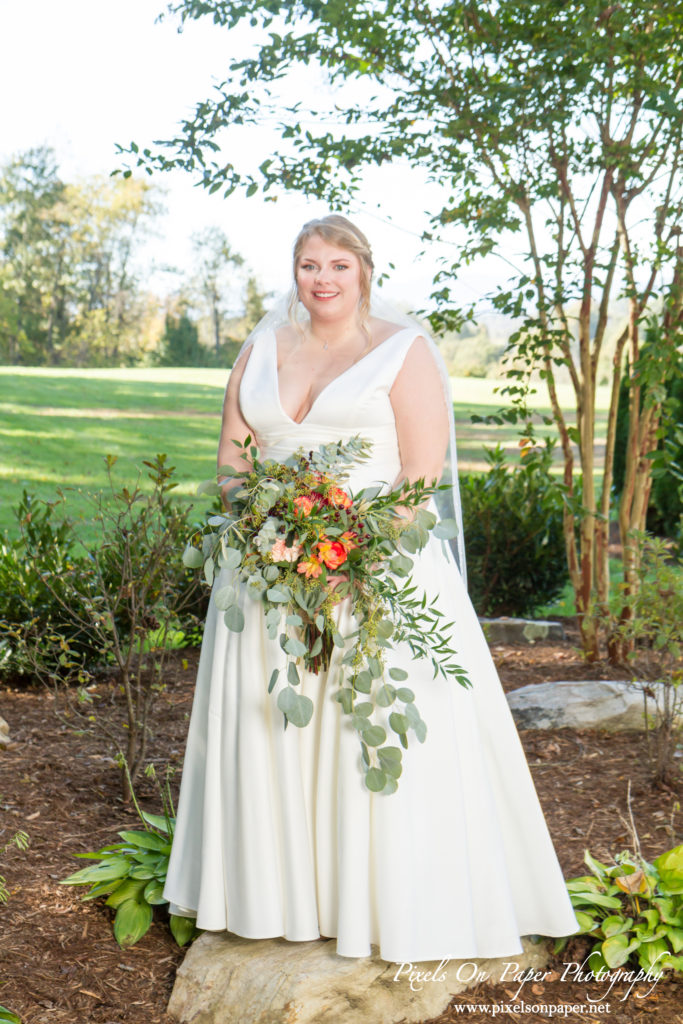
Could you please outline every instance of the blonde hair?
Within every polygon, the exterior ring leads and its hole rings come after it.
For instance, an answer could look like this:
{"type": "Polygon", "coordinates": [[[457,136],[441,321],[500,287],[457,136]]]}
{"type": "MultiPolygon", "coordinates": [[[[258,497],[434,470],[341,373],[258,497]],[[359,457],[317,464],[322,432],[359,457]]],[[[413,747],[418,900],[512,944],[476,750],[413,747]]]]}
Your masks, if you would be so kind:
{"type": "Polygon", "coordinates": [[[319,236],[326,242],[337,246],[356,255],[360,263],[360,292],[359,315],[362,328],[367,334],[370,309],[372,276],[374,268],[371,247],[366,237],[353,223],[343,216],[336,214],[332,214],[322,218],[312,220],[304,224],[295,241],[293,249],[293,268],[294,282],[288,310],[290,321],[296,325],[296,308],[299,300],[296,282],[298,260],[305,243],[312,237],[319,236]]]}

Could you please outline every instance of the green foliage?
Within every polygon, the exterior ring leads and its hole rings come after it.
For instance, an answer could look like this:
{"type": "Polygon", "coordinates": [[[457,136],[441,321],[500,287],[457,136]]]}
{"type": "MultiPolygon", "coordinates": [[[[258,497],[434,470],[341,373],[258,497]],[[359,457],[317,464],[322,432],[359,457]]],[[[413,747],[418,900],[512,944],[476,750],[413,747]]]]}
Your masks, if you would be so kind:
{"type": "Polygon", "coordinates": [[[92,178],[74,185],[61,181],[52,149],[39,147],[18,155],[0,169],[0,361],[12,363],[98,365],[131,363],[145,350],[143,336],[153,316],[134,273],[131,255],[144,234],[144,228],[160,211],[152,185],[140,180],[115,181],[110,178],[92,178]]]}
{"type": "MultiPolygon", "coordinates": [[[[653,479],[646,524],[648,531],[660,536],[675,538],[683,546],[683,352],[670,344],[668,367],[656,382],[657,390],[664,393],[656,395],[664,404],[658,444],[653,460],[653,479]]],[[[632,378],[625,376],[620,384],[614,457],[614,486],[618,495],[622,493],[626,467],[626,451],[629,428],[629,393],[632,379],[641,386],[641,409],[649,394],[648,379],[652,371],[653,356],[662,364],[661,352],[654,354],[656,323],[651,322],[647,329],[645,342],[632,378]]]]}
{"type": "MultiPolygon", "coordinates": [[[[597,862],[586,849],[584,860],[592,874],[567,880],[567,887],[579,924],[578,934],[590,935],[595,941],[587,961],[587,967],[597,974],[631,963],[657,977],[665,970],[683,971],[683,902],[683,845],[662,854],[651,863],[627,851],[617,854],[613,867],[597,862]]],[[[554,953],[560,952],[569,941],[567,936],[555,942],[554,953]]]]}
{"type": "Polygon", "coordinates": [[[206,365],[204,361],[205,351],[198,341],[198,329],[184,310],[179,316],[175,317],[170,314],[166,315],[164,333],[162,337],[158,359],[159,365],[180,366],[199,366],[206,365]]]}
{"type": "MultiPolygon", "coordinates": [[[[135,800],[136,809],[145,830],[123,830],[118,833],[123,842],[108,845],[96,851],[75,855],[98,863],[75,872],[60,883],[66,885],[88,885],[90,890],[81,898],[88,900],[106,896],[106,905],[115,909],[113,926],[114,936],[122,948],[134,945],[145,935],[151,926],[155,907],[168,906],[168,901],[163,896],[175,825],[175,818],[167,773],[164,782],[160,787],[164,813],[160,816],[142,811],[135,800]]],[[[172,934],[180,946],[187,944],[199,933],[193,919],[170,914],[169,923],[172,934]]],[[[146,773],[156,778],[153,768],[146,773]]]]}
{"type": "MultiPolygon", "coordinates": [[[[639,549],[637,590],[618,595],[612,607],[613,637],[627,653],[627,658],[634,679],[646,693],[652,693],[649,682],[663,683],[663,694],[647,719],[647,754],[653,779],[657,783],[675,784],[680,778],[680,764],[676,756],[683,733],[683,558],[674,557],[666,541],[643,534],[634,534],[629,541],[639,549]]],[[[624,589],[624,583],[618,585],[619,591],[624,589]]]]}
{"type": "Polygon", "coordinates": [[[76,555],[77,539],[73,521],[64,514],[59,515],[62,498],[51,502],[41,501],[24,491],[21,500],[13,510],[21,534],[12,541],[5,536],[0,541],[0,674],[6,679],[60,676],[82,682],[86,680],[85,663],[96,665],[101,659],[101,649],[83,631],[74,615],[83,611],[83,601],[91,596],[88,569],[83,558],[76,555]]]}
{"type": "Polygon", "coordinates": [[[0,1024],[22,1024],[21,1019],[14,1013],[5,1007],[0,1005],[0,1024]]]}
{"type": "Polygon", "coordinates": [[[561,488],[551,475],[552,451],[550,446],[540,449],[529,449],[519,465],[513,468],[507,465],[502,447],[487,450],[488,470],[481,474],[460,474],[468,574],[468,587],[475,608],[480,615],[525,615],[533,613],[536,607],[549,603],[562,592],[567,577],[563,528],[564,499],[561,488]]]}
{"type": "MultiPolygon", "coordinates": [[[[100,725],[96,699],[83,685],[101,665],[112,668],[126,703],[126,719],[116,737],[109,722],[100,726],[125,754],[134,779],[143,765],[155,700],[165,687],[165,668],[170,650],[182,643],[181,634],[195,628],[207,605],[194,577],[182,564],[183,541],[189,531],[188,512],[172,499],[174,468],[167,466],[165,454],[152,461],[144,461],[153,488],[143,491],[139,479],[133,488],[116,484],[113,472],[116,459],[107,456],[108,492],[88,495],[95,540],[85,540],[70,522],[53,523],[54,508],[43,504],[43,511],[34,513],[34,503],[27,500],[20,512],[21,541],[1,549],[0,580],[7,586],[0,595],[0,645],[5,671],[20,670],[50,684],[78,683],[78,690],[63,689],[71,714],[86,725],[100,725]]],[[[129,795],[124,777],[124,795],[129,795]]]]}

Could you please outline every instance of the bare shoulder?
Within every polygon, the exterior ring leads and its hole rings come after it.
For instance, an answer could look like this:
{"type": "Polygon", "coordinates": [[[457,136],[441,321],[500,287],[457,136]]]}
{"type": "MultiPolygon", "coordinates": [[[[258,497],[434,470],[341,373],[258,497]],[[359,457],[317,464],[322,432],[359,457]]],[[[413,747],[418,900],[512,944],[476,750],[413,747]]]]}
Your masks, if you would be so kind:
{"type": "Polygon", "coordinates": [[[391,390],[392,397],[396,397],[405,394],[414,394],[416,390],[426,394],[437,393],[442,387],[442,375],[432,347],[426,337],[418,335],[412,341],[406,353],[391,390]]]}
{"type": "Polygon", "coordinates": [[[398,323],[374,316],[369,317],[369,325],[373,346],[378,345],[387,340],[394,334],[399,333],[405,326],[398,323]]]}
{"type": "Polygon", "coordinates": [[[250,344],[241,352],[230,370],[226,392],[232,395],[239,387],[244,372],[252,352],[253,346],[250,344]]]}

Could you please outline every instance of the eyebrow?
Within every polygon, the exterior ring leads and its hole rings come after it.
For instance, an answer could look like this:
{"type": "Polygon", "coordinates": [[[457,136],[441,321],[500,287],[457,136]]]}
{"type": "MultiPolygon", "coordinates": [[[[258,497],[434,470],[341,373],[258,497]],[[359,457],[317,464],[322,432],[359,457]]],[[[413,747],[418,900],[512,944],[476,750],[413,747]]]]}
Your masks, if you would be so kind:
{"type": "MultiPolygon", "coordinates": [[[[351,261],[350,257],[344,256],[334,257],[329,262],[336,263],[346,262],[350,263],[351,261]]],[[[298,258],[300,263],[308,262],[317,263],[317,261],[315,258],[303,255],[298,258]]]]}

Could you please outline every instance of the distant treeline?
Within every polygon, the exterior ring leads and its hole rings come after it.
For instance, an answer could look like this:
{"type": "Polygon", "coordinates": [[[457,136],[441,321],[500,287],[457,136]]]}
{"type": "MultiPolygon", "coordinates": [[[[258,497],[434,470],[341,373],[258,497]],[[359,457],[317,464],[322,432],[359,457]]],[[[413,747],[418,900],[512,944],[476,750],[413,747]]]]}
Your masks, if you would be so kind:
{"type": "Polygon", "coordinates": [[[0,363],[28,365],[110,366],[161,363],[179,365],[230,365],[243,339],[263,313],[263,296],[240,255],[232,251],[222,229],[213,226],[193,236],[194,264],[188,274],[164,267],[177,278],[171,295],[160,297],[147,286],[151,269],[139,256],[163,209],[158,190],[146,180],[92,177],[69,183],[61,178],[53,150],[42,146],[18,155],[0,168],[0,363]]]}

